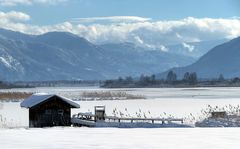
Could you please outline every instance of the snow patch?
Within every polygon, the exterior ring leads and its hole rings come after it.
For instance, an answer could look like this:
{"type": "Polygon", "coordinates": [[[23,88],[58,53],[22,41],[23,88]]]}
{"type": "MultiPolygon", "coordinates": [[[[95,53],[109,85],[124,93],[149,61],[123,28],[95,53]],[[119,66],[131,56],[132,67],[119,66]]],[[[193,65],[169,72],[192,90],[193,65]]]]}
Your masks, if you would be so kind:
{"type": "Polygon", "coordinates": [[[94,69],[89,68],[85,68],[85,70],[92,71],[94,69]]]}
{"type": "Polygon", "coordinates": [[[24,71],[24,69],[22,65],[15,59],[10,55],[6,53],[4,53],[0,55],[0,62],[6,67],[13,70],[23,73],[24,71]]]}
{"type": "Polygon", "coordinates": [[[49,93],[41,92],[37,93],[36,93],[33,95],[40,96],[45,95],[49,95],[49,93]]]}
{"type": "Polygon", "coordinates": [[[9,61],[7,61],[4,57],[0,57],[0,60],[6,67],[11,68],[12,67],[9,61]]]}
{"type": "Polygon", "coordinates": [[[193,52],[195,48],[195,46],[188,44],[183,42],[182,44],[184,48],[187,48],[189,52],[193,52]]]}
{"type": "Polygon", "coordinates": [[[160,47],[161,51],[166,52],[170,51],[169,50],[169,49],[162,45],[160,45],[160,47]]]}

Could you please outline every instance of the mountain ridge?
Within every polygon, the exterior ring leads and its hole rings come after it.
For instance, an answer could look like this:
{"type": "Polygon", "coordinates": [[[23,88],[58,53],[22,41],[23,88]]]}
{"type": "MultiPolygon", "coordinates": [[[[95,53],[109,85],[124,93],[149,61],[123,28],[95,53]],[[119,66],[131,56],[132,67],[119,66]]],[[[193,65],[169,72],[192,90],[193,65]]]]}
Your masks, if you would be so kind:
{"type": "Polygon", "coordinates": [[[197,61],[189,66],[177,68],[173,68],[169,70],[159,74],[157,74],[158,79],[159,78],[165,78],[168,72],[172,70],[173,71],[177,74],[179,80],[182,78],[185,72],[196,72],[199,78],[205,79],[209,79],[218,78],[221,73],[225,78],[229,78],[238,77],[240,76],[240,63],[239,59],[240,55],[240,36],[229,41],[215,47],[208,52],[204,55],[197,61]]]}
{"type": "Polygon", "coordinates": [[[137,76],[141,74],[150,74],[166,70],[174,66],[182,66],[193,62],[194,58],[186,57],[155,50],[156,51],[148,51],[134,45],[127,45],[130,47],[123,46],[125,49],[119,49],[119,43],[110,48],[106,48],[109,46],[97,45],[93,44],[86,40],[86,39],[70,33],[64,32],[52,32],[41,35],[29,35],[4,29],[0,29],[0,68],[1,78],[7,81],[34,81],[57,80],[99,80],[116,78],[120,76],[137,76]],[[132,51],[133,48],[137,49],[132,51]]]}

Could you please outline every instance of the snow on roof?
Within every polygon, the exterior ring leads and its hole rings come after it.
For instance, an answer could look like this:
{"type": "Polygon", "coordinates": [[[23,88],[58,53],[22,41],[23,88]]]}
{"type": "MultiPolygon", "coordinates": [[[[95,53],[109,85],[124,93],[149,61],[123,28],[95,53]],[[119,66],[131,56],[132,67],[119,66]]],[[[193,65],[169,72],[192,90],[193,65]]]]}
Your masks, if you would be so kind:
{"type": "Polygon", "coordinates": [[[60,96],[52,94],[50,94],[42,93],[44,94],[38,93],[37,94],[33,94],[33,95],[26,99],[22,102],[21,101],[21,105],[20,103],[21,107],[30,108],[45,101],[54,96],[58,97],[60,99],[65,102],[69,104],[73,107],[76,108],[80,108],[80,105],[74,102],[70,99],[60,96]]]}
{"type": "Polygon", "coordinates": [[[80,114],[78,115],[89,116],[94,116],[96,115],[91,112],[81,112],[77,114],[80,114]]]}

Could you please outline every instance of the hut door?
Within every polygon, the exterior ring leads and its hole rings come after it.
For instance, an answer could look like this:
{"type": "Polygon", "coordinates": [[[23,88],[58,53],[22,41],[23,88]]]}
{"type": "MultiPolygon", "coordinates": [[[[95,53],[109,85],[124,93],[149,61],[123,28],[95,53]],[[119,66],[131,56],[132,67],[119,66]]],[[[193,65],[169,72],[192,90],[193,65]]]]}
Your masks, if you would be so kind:
{"type": "Polygon", "coordinates": [[[52,112],[52,118],[53,126],[64,126],[65,125],[64,114],[64,110],[60,109],[54,109],[52,112]]]}

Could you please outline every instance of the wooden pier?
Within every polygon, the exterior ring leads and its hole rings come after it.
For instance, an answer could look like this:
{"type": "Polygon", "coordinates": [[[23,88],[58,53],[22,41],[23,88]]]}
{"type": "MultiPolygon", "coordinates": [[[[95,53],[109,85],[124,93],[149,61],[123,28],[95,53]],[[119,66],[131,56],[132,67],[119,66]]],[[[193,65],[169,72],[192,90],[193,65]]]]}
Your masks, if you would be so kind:
{"type": "Polygon", "coordinates": [[[107,116],[105,112],[105,106],[97,106],[93,109],[95,109],[95,114],[89,113],[91,112],[85,113],[80,113],[73,115],[71,121],[74,126],[78,126],[97,127],[120,127],[124,128],[128,127],[132,128],[137,127],[179,127],[187,126],[183,124],[183,119],[171,118],[141,118],[125,117],[107,116]]]}
{"type": "Polygon", "coordinates": [[[72,120],[72,124],[76,126],[80,126],[95,127],[99,125],[107,127],[113,127],[121,125],[126,124],[130,126],[138,123],[144,124],[159,125],[159,126],[167,124],[174,123],[172,122],[183,124],[183,119],[179,118],[127,118],[111,116],[103,116],[105,117],[101,120],[97,120],[95,115],[90,113],[79,113],[75,115],[73,115],[72,120]]]}

